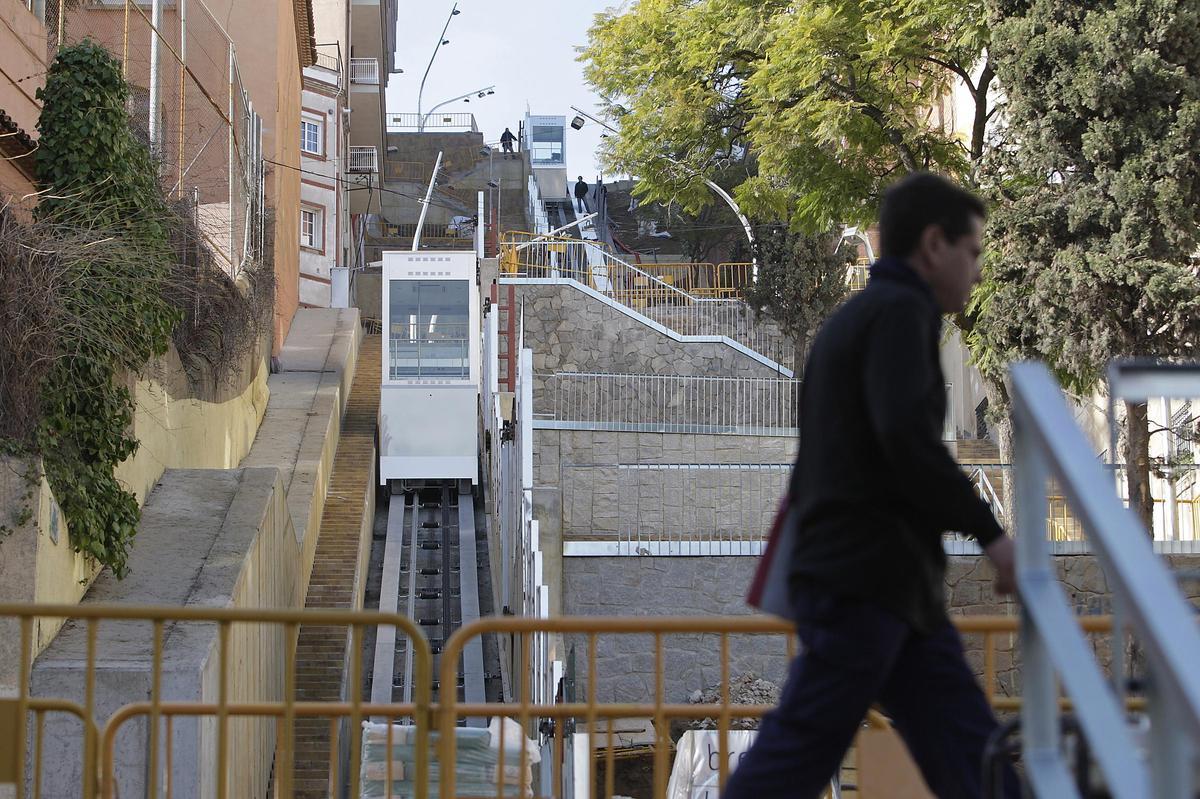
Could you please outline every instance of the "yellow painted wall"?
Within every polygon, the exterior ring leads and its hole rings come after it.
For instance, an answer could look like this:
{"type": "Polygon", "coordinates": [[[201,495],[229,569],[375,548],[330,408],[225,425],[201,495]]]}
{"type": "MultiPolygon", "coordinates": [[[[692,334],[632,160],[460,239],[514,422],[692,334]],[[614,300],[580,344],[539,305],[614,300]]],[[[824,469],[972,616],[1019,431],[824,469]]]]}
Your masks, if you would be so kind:
{"type": "MultiPolygon", "coordinates": [[[[118,479],[137,496],[140,505],[167,468],[235,468],[249,450],[266,409],[268,396],[266,363],[261,363],[240,394],[220,402],[208,402],[192,398],[173,399],[163,382],[153,379],[139,380],[135,387],[136,403],[134,434],[142,441],[137,454],[116,469],[118,479]]],[[[99,571],[98,567],[71,549],[66,525],[44,479],[36,500],[38,514],[36,568],[32,601],[42,603],[78,603],[99,571]]],[[[61,622],[43,620],[36,632],[36,651],[40,653],[61,627],[61,622]]],[[[179,372],[172,371],[160,377],[180,377],[179,372]]],[[[5,596],[8,586],[0,585],[0,596],[5,596]]]]}

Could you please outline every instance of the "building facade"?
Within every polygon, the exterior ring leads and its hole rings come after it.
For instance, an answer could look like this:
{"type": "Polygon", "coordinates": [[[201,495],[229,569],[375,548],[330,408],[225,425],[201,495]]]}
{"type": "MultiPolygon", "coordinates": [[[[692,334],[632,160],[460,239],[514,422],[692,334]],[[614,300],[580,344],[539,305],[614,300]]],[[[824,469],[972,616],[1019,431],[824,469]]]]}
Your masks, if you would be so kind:
{"type": "Polygon", "coordinates": [[[0,0],[0,199],[25,197],[34,190],[34,153],[37,121],[42,107],[35,94],[43,83],[47,62],[47,34],[42,6],[32,0],[0,0]]]}
{"type": "Polygon", "coordinates": [[[300,177],[299,238],[299,304],[306,307],[329,307],[331,303],[331,282],[334,268],[345,264],[348,250],[348,216],[341,170],[348,134],[348,115],[346,111],[347,61],[344,55],[348,15],[337,13],[336,4],[327,3],[314,7],[314,22],[318,41],[316,62],[304,70],[299,136],[302,172],[300,177]]]}

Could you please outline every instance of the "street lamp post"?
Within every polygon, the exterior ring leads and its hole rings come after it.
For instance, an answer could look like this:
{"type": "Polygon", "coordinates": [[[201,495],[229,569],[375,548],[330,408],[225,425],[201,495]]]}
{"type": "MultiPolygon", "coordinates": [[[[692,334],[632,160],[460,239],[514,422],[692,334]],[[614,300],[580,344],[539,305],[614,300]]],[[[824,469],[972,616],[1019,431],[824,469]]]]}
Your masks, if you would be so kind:
{"type": "Polygon", "coordinates": [[[455,2],[447,19],[426,69],[421,82],[418,95],[418,106],[417,110],[418,118],[418,132],[423,131],[423,118],[421,115],[421,104],[424,86],[433,63],[441,47],[450,42],[444,37],[452,18],[460,13],[455,2]]]}
{"type": "MultiPolygon", "coordinates": [[[[752,277],[756,281],[758,268],[754,247],[755,241],[751,224],[731,195],[716,183],[710,179],[692,170],[693,174],[701,178],[706,185],[731,208],[742,225],[750,247],[752,262],[752,277]]],[[[616,128],[586,112],[574,106],[570,106],[576,113],[591,120],[615,133],[620,133],[616,128]]],[[[670,156],[663,154],[658,154],[661,158],[686,169],[691,169],[670,156]]],[[[577,130],[583,126],[582,120],[577,116],[570,125],[577,130]]]]}

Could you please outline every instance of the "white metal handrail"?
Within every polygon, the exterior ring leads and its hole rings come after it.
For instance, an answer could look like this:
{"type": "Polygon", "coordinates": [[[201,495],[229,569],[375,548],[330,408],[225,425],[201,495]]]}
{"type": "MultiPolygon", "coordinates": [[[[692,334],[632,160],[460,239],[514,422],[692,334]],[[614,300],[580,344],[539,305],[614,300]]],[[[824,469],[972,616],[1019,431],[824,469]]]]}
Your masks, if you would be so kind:
{"type": "Polygon", "coordinates": [[[634,432],[687,433],[792,436],[797,433],[801,381],[787,378],[729,377],[571,372],[560,372],[541,376],[535,389],[535,415],[542,426],[634,432]]]}
{"type": "Polygon", "coordinates": [[[979,467],[974,470],[970,478],[975,487],[978,494],[989,506],[996,517],[1002,521],[1005,515],[1003,503],[983,467],[979,467]]]}
{"type": "Polygon", "coordinates": [[[647,545],[645,554],[666,554],[650,544],[670,544],[677,555],[725,554],[738,555],[759,555],[779,502],[786,491],[792,468],[790,457],[774,463],[564,463],[561,469],[563,539],[612,541],[647,545]],[[724,542],[727,546],[713,550],[713,545],[724,542]]]}
{"type": "Polygon", "coordinates": [[[379,61],[375,58],[361,58],[351,57],[350,62],[350,79],[352,83],[358,84],[379,85],[379,61]]]}
{"type": "Polygon", "coordinates": [[[1058,696],[1058,674],[1111,794],[1116,797],[1191,797],[1192,768],[1200,733],[1200,637],[1193,610],[1176,587],[1168,568],[1156,557],[1145,531],[1113,490],[1111,480],[1075,423],[1049,370],[1039,363],[1022,363],[1011,368],[1014,427],[1018,582],[1021,596],[1024,699],[1022,706],[1022,747],[1025,770],[1037,796],[1080,797],[1062,754],[1058,696]],[[1147,712],[1150,724],[1149,762],[1139,757],[1139,746],[1127,724],[1120,691],[1108,686],[1092,648],[1081,632],[1051,564],[1049,544],[1042,533],[1047,507],[1047,480],[1052,477],[1059,482],[1105,572],[1117,612],[1131,626],[1146,655],[1149,690],[1147,712]]]}
{"type": "Polygon", "coordinates": [[[551,230],[546,211],[540,195],[540,189],[534,176],[530,175],[527,180],[528,214],[529,219],[533,221],[534,233],[545,234],[551,230]]]}
{"type": "Polygon", "coordinates": [[[386,118],[386,126],[389,131],[416,131],[420,129],[426,130],[431,129],[478,132],[478,126],[474,115],[468,112],[438,113],[427,115],[423,123],[420,118],[424,115],[410,112],[388,114],[386,118]]]}
{"type": "Polygon", "coordinates": [[[501,263],[509,273],[536,278],[569,279],[585,285],[636,311],[680,335],[725,337],[765,356],[790,371],[796,367],[796,353],[793,341],[773,327],[757,320],[747,304],[739,300],[698,297],[649,272],[616,257],[602,243],[577,239],[509,235],[501,245],[501,263]]]}

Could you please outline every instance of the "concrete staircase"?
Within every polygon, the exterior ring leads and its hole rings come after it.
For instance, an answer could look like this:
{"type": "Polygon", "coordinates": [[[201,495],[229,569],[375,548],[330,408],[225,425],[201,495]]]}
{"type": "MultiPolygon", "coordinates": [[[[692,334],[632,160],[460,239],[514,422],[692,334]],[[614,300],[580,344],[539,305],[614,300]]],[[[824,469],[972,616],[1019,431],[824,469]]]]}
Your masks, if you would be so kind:
{"type": "MultiPolygon", "coordinates": [[[[319,531],[314,564],[304,607],[309,608],[351,610],[361,608],[374,507],[375,427],[380,388],[381,337],[368,335],[362,342],[319,531]]],[[[347,699],[347,678],[351,642],[350,631],[345,627],[306,625],[299,630],[296,658],[296,700],[301,701],[339,702],[347,699]]],[[[338,757],[327,718],[305,718],[295,721],[294,795],[305,799],[337,795],[338,786],[330,784],[330,759],[338,757]]]]}

